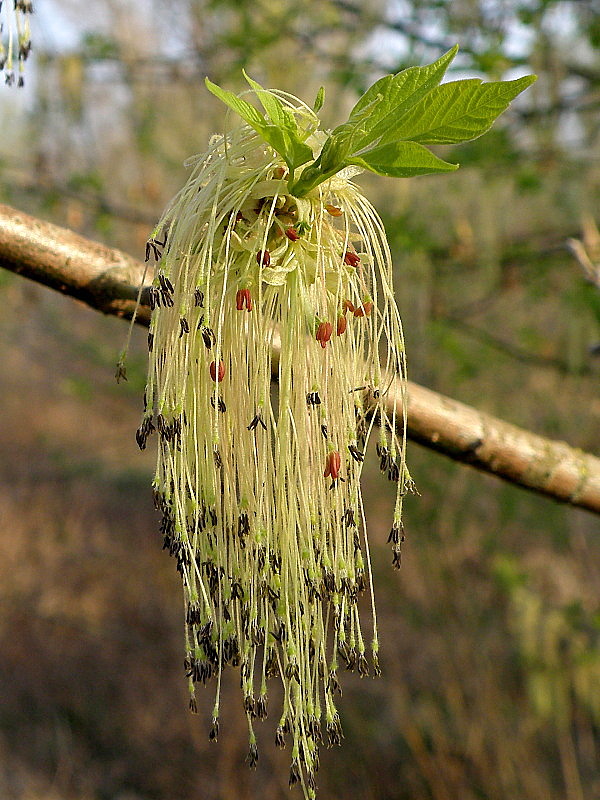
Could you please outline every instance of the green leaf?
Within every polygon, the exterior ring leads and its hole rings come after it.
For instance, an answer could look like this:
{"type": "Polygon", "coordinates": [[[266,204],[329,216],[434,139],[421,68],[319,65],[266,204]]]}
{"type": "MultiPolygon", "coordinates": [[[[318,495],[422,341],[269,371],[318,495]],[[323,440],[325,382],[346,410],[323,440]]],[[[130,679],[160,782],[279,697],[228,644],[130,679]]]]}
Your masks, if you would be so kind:
{"type": "Polygon", "coordinates": [[[316,114],[322,108],[324,101],[325,92],[324,87],[321,86],[318,91],[316,98],[313,105],[313,109],[316,114]]]}
{"type": "Polygon", "coordinates": [[[298,167],[313,159],[312,149],[302,141],[299,134],[296,121],[291,111],[285,107],[277,97],[246,76],[248,81],[254,89],[263,107],[269,116],[270,122],[251,104],[229,91],[222,89],[207,78],[205,82],[209,91],[242,117],[275,150],[280,154],[288,166],[291,173],[298,167]]]}
{"type": "Polygon", "coordinates": [[[259,84],[248,76],[244,69],[242,71],[244,76],[247,81],[254,90],[258,98],[273,124],[282,129],[289,131],[290,133],[297,134],[298,130],[296,120],[291,111],[284,106],[277,96],[265,89],[259,84]]]}
{"type": "Polygon", "coordinates": [[[228,90],[224,90],[206,78],[205,85],[210,92],[242,117],[243,119],[260,133],[260,128],[266,124],[263,115],[249,103],[228,90]]]}
{"type": "Polygon", "coordinates": [[[454,171],[459,165],[446,162],[436,156],[420,144],[406,141],[398,141],[374,147],[361,155],[347,159],[347,163],[358,166],[380,175],[391,177],[410,177],[421,175],[454,171]]]}
{"type": "Polygon", "coordinates": [[[480,136],[488,130],[499,115],[508,108],[510,102],[536,80],[536,76],[527,76],[512,81],[483,83],[478,79],[449,82],[433,89],[396,122],[381,139],[381,143],[402,139],[428,144],[453,144],[471,140],[480,136]]]}
{"type": "Polygon", "coordinates": [[[370,107],[369,124],[362,145],[363,147],[381,137],[393,126],[397,119],[405,114],[433,89],[439,85],[448,67],[458,52],[458,44],[435,62],[423,67],[411,67],[396,74],[383,77],[370,87],[354,106],[349,118],[349,123],[358,122],[365,110],[370,107]],[[379,98],[377,105],[372,104],[379,98]]]}

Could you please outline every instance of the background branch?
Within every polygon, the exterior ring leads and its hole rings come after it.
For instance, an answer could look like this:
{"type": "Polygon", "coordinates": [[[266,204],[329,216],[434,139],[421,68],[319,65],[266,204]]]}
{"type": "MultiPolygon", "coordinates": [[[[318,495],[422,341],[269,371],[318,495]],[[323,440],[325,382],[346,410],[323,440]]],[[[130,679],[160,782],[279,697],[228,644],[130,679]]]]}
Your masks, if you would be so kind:
{"type": "MultiPolygon", "coordinates": [[[[566,444],[537,435],[409,381],[408,432],[411,439],[437,452],[518,485],[568,504],[600,513],[600,459],[566,444]]],[[[143,264],[125,253],[89,240],[73,232],[35,218],[5,205],[0,205],[0,266],[84,302],[91,307],[104,313],[131,319],[144,270],[143,264]]],[[[148,325],[150,309],[143,304],[138,313],[137,322],[148,325]]],[[[400,384],[393,384],[390,394],[390,404],[401,389],[400,384]]]]}

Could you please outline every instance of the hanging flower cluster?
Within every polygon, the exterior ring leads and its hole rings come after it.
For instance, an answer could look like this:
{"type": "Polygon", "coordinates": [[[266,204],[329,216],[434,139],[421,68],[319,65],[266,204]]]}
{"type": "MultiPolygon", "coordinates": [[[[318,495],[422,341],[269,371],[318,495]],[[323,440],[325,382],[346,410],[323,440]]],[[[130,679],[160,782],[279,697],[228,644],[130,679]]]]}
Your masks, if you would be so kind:
{"type": "Polygon", "coordinates": [[[33,5],[31,0],[0,0],[0,72],[4,71],[6,85],[12,85],[16,82],[19,87],[24,86],[24,65],[31,51],[30,26],[30,16],[33,12],[33,5]],[[15,77],[15,61],[17,65],[18,77],[15,77]]]}
{"type": "MultiPolygon", "coordinates": [[[[175,559],[185,594],[185,667],[194,711],[198,684],[217,683],[210,739],[218,738],[220,683],[225,666],[239,667],[250,742],[248,762],[255,766],[258,756],[253,720],[267,717],[269,680],[277,677],[283,685],[283,706],[277,710],[276,745],[291,743],[290,785],[301,783],[306,797],[314,798],[319,744],[339,744],[342,733],[336,702],[339,668],[377,674],[379,646],[360,481],[366,445],[375,422],[378,426],[377,452],[382,470],[398,488],[390,538],[395,566],[400,566],[402,501],[413,486],[405,461],[406,400],[404,391],[389,392],[394,376],[402,387],[406,376],[402,328],[392,289],[392,262],[381,219],[351,179],[364,168],[384,174],[419,174],[456,168],[409,140],[389,153],[380,91],[359,101],[347,124],[327,135],[318,130],[321,93],[313,109],[283,92],[267,92],[248,78],[267,115],[263,116],[249,103],[208,83],[209,88],[247,121],[212,139],[207,153],[190,160],[190,179],[168,208],[148,244],[146,257],[157,262],[149,298],[153,311],[148,340],[150,359],[144,415],[136,437],[142,450],[152,432],[159,435],[154,491],[165,547],[175,559]],[[372,614],[366,626],[359,613],[360,597],[370,593],[372,614]],[[373,125],[378,125],[369,151],[365,138],[373,125]]],[[[453,55],[453,50],[433,65],[387,77],[396,81],[408,73],[410,91],[436,86],[453,55]]]]}

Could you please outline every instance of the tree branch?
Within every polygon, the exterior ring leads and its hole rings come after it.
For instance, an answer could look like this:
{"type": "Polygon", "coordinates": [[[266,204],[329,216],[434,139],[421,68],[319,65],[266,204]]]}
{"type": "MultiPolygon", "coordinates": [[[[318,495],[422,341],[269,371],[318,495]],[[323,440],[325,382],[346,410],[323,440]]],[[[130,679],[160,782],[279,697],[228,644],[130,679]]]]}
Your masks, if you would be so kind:
{"type": "MultiPolygon", "coordinates": [[[[408,432],[411,439],[437,452],[518,485],[568,504],[600,513],[600,459],[562,442],[544,438],[409,381],[408,432]]],[[[144,269],[141,263],[120,251],[89,240],[70,231],[37,219],[4,205],[0,205],[0,266],[80,300],[96,310],[131,319],[144,269]]],[[[142,304],[136,320],[147,326],[151,314],[142,292],[142,304]]],[[[390,388],[389,399],[392,404],[394,393],[400,397],[401,385],[397,382],[390,388]]]]}

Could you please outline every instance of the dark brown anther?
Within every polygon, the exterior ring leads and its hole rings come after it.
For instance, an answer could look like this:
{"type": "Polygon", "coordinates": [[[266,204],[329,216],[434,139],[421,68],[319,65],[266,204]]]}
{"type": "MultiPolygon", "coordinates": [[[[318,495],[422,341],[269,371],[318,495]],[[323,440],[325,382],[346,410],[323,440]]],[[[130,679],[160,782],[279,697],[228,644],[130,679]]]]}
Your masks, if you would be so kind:
{"type": "Polygon", "coordinates": [[[285,234],[288,239],[292,241],[297,241],[300,237],[300,235],[297,230],[293,227],[289,227],[285,229],[285,234]]]}
{"type": "Polygon", "coordinates": [[[246,309],[250,312],[253,306],[252,302],[250,289],[246,288],[237,291],[236,296],[236,309],[239,311],[246,309]]]}
{"type": "Polygon", "coordinates": [[[373,672],[375,677],[379,677],[382,674],[379,662],[378,656],[374,654],[372,656],[373,672]]]}
{"type": "Polygon", "coordinates": [[[185,317],[181,317],[179,321],[180,325],[180,329],[179,338],[181,338],[182,337],[184,333],[189,333],[190,327],[189,329],[189,324],[186,318],[185,317]]]}
{"type": "Polygon", "coordinates": [[[392,566],[396,569],[401,569],[401,551],[399,545],[398,547],[394,546],[392,550],[392,566]]]}
{"type": "Polygon", "coordinates": [[[170,294],[174,293],[174,288],[169,278],[165,276],[161,271],[158,275],[158,280],[160,288],[162,291],[170,294]]]}
{"type": "Polygon", "coordinates": [[[396,545],[400,544],[404,539],[403,531],[403,527],[402,523],[398,524],[394,523],[389,534],[387,542],[396,545]]]}
{"type": "Polygon", "coordinates": [[[349,452],[354,460],[360,463],[364,461],[364,453],[358,450],[355,445],[352,444],[348,446],[349,452]]]}
{"type": "Polygon", "coordinates": [[[321,404],[321,399],[317,391],[313,391],[306,394],[306,401],[308,406],[316,406],[321,404]]]}
{"type": "Polygon", "coordinates": [[[357,253],[350,251],[346,251],[343,259],[344,263],[348,265],[353,267],[357,267],[360,262],[360,258],[357,253]]]}
{"type": "Polygon", "coordinates": [[[246,512],[242,512],[239,517],[238,522],[238,535],[240,538],[248,535],[250,531],[250,526],[249,517],[246,512]]]}
{"type": "Polygon", "coordinates": [[[255,698],[251,695],[245,695],[243,702],[243,706],[246,713],[250,718],[256,718],[256,703],[255,698]]]}
{"type": "Polygon", "coordinates": [[[150,353],[153,352],[154,337],[153,333],[149,332],[148,335],[147,340],[148,346],[148,350],[150,353]]]}
{"type": "MultiPolygon", "coordinates": [[[[350,508],[346,508],[343,515],[343,520],[347,528],[348,527],[356,527],[355,517],[354,510],[350,508]]],[[[356,550],[356,545],[355,548],[356,550]]]]}
{"type": "Polygon", "coordinates": [[[390,481],[394,482],[398,482],[400,475],[400,471],[397,463],[389,457],[388,462],[387,476],[390,481]]]}
{"type": "Polygon", "coordinates": [[[285,735],[283,727],[277,725],[275,736],[275,746],[281,749],[285,749],[286,744],[285,739],[285,735]]]}
{"type": "Polygon", "coordinates": [[[191,712],[191,713],[196,714],[198,713],[197,702],[195,697],[191,695],[189,702],[189,708],[191,712]]]}
{"type": "Polygon", "coordinates": [[[251,742],[249,747],[249,751],[246,760],[250,768],[256,768],[259,758],[258,748],[256,742],[251,742]]]}
{"type": "MultiPolygon", "coordinates": [[[[218,469],[222,468],[222,459],[219,451],[216,447],[213,451],[213,455],[215,464],[218,469]]],[[[212,519],[214,514],[215,521],[213,521],[213,525],[216,525],[216,516],[215,512],[211,509],[210,514],[212,519]]]]}
{"type": "Polygon", "coordinates": [[[268,268],[271,262],[270,253],[267,249],[263,251],[258,251],[256,255],[256,259],[258,264],[268,268]]]}
{"type": "Polygon", "coordinates": [[[194,303],[196,307],[204,307],[204,292],[197,287],[194,292],[194,303]]]}
{"type": "Polygon", "coordinates": [[[267,718],[268,714],[267,707],[267,703],[268,699],[266,694],[261,694],[256,702],[256,715],[259,719],[263,720],[267,718]]]}
{"type": "Polygon", "coordinates": [[[363,652],[358,655],[357,667],[360,677],[364,677],[368,676],[369,672],[369,668],[367,660],[363,652]]]}
{"type": "Polygon", "coordinates": [[[164,240],[162,242],[155,237],[151,237],[146,243],[145,252],[145,262],[149,261],[151,255],[153,255],[155,261],[159,261],[162,256],[162,250],[158,248],[162,248],[166,245],[167,239],[167,233],[165,232],[164,240]]]}
{"type": "Polygon", "coordinates": [[[339,315],[337,322],[336,332],[338,336],[342,335],[347,329],[347,318],[343,315],[339,315]]]}
{"type": "Polygon", "coordinates": [[[293,759],[291,763],[290,773],[289,778],[289,786],[290,788],[301,781],[301,775],[300,770],[299,763],[298,759],[293,759]]]}
{"type": "Polygon", "coordinates": [[[340,745],[342,740],[343,736],[339,715],[336,713],[333,717],[332,721],[327,723],[326,729],[328,740],[328,746],[340,745]]]}
{"type": "Polygon", "coordinates": [[[321,432],[325,439],[329,438],[328,437],[328,428],[326,424],[324,422],[321,426],[321,432]]]}
{"type": "Polygon", "coordinates": [[[217,742],[219,733],[219,718],[212,718],[212,725],[211,729],[209,733],[209,740],[213,742],[217,742]]]}
{"type": "Polygon", "coordinates": [[[259,411],[254,417],[251,422],[246,428],[250,431],[256,430],[259,424],[261,425],[266,432],[267,427],[262,417],[262,413],[259,411]]]}
{"type": "Polygon", "coordinates": [[[216,342],[216,338],[214,333],[211,328],[204,326],[201,329],[201,334],[205,345],[207,349],[211,349],[211,348],[216,342]]]}
{"type": "Polygon", "coordinates": [[[331,337],[333,328],[331,322],[321,322],[318,326],[316,334],[316,340],[320,342],[322,348],[325,348],[327,343],[331,337]]]}
{"type": "Polygon", "coordinates": [[[224,360],[220,360],[217,367],[216,361],[212,361],[209,367],[210,377],[215,382],[220,382],[224,379],[225,373],[225,365],[223,361],[224,360]]]}
{"type": "Polygon", "coordinates": [[[120,383],[121,379],[127,381],[127,375],[126,368],[124,363],[120,361],[117,365],[116,369],[115,376],[117,383],[120,383]]]}
{"type": "Polygon", "coordinates": [[[149,436],[155,431],[155,427],[150,417],[145,417],[141,425],[138,429],[136,433],[136,440],[138,445],[141,450],[144,450],[146,446],[146,442],[149,436]]]}
{"type": "MultiPolygon", "coordinates": [[[[217,405],[218,409],[221,413],[225,413],[227,409],[225,403],[221,397],[217,397],[217,405]]],[[[214,409],[215,407],[215,402],[214,397],[211,396],[211,405],[214,409]]]]}
{"type": "MultiPolygon", "coordinates": [[[[164,306],[169,308],[174,306],[174,301],[172,296],[170,292],[162,290],[160,290],[160,297],[164,306]]],[[[161,304],[157,302],[157,306],[161,304]]]]}

